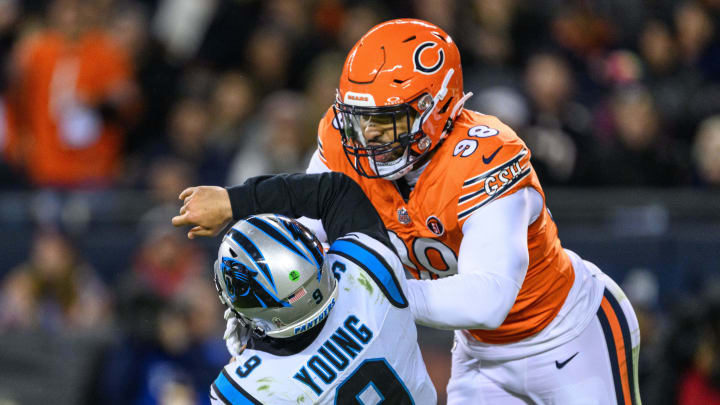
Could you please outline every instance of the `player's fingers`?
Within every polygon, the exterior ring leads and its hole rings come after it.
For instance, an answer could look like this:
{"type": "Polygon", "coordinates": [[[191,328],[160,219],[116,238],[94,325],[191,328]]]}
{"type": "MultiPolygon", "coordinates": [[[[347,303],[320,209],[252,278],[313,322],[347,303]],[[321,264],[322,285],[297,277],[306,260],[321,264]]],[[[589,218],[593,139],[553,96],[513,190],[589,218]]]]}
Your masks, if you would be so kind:
{"type": "Polygon", "coordinates": [[[190,187],[185,189],[180,193],[179,198],[179,200],[184,200],[194,192],[195,188],[196,187],[190,187]]]}
{"type": "Polygon", "coordinates": [[[198,226],[196,226],[189,230],[187,236],[190,239],[194,239],[197,235],[202,229],[202,227],[198,226]]]}
{"type": "Polygon", "coordinates": [[[193,239],[198,236],[205,237],[207,237],[214,236],[215,232],[211,229],[200,226],[196,226],[190,230],[188,234],[189,239],[193,239]]]}
{"type": "Polygon", "coordinates": [[[179,212],[180,215],[184,215],[187,211],[188,207],[187,209],[188,205],[186,204],[184,204],[181,208],[179,212]]]}
{"type": "Polygon", "coordinates": [[[175,216],[174,216],[171,221],[173,225],[174,226],[178,227],[186,225],[189,223],[187,219],[187,214],[183,214],[175,216]]]}

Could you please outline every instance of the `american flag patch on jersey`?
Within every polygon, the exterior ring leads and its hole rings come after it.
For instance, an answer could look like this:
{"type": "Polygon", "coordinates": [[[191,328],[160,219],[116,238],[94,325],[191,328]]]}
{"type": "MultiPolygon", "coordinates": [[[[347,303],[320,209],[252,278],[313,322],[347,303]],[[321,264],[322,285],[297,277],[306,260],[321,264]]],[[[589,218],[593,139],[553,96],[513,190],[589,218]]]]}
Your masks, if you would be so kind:
{"type": "Polygon", "coordinates": [[[302,287],[287,299],[292,304],[296,302],[301,298],[306,295],[306,291],[304,287],[302,287]]]}

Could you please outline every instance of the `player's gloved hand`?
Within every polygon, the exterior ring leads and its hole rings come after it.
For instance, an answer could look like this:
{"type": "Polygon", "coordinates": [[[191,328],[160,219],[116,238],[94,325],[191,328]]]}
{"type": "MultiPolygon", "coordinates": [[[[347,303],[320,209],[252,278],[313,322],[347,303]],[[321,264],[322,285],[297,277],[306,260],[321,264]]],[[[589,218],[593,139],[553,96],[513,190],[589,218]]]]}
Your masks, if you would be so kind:
{"type": "Polygon", "coordinates": [[[236,317],[232,310],[229,308],[224,312],[224,317],[227,321],[224,336],[226,346],[231,356],[236,357],[240,355],[244,349],[251,335],[251,331],[250,327],[236,317]]]}
{"type": "Polygon", "coordinates": [[[183,200],[183,204],[178,215],[172,218],[172,224],[177,227],[189,225],[193,226],[188,233],[188,238],[193,239],[197,236],[214,236],[224,229],[232,219],[232,209],[229,196],[227,192],[224,188],[215,186],[198,186],[185,189],[179,196],[179,200],[183,200]]]}

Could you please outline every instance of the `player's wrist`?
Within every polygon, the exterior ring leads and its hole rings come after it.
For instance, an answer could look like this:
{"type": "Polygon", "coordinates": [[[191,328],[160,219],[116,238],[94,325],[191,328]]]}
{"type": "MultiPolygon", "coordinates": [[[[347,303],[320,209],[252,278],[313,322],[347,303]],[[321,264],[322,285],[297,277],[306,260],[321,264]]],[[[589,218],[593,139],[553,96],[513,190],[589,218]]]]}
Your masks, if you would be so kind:
{"type": "Polygon", "coordinates": [[[228,203],[223,211],[224,216],[226,221],[244,219],[243,206],[243,200],[248,197],[243,192],[243,186],[225,187],[228,203]]]}

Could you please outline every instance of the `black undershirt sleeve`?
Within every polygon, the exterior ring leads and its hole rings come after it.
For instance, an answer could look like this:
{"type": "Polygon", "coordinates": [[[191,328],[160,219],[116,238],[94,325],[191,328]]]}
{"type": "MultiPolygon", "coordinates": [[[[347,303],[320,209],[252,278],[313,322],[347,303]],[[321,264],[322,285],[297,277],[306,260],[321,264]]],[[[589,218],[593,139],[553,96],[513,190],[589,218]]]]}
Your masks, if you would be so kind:
{"type": "Polygon", "coordinates": [[[234,220],[238,220],[254,214],[275,213],[295,218],[303,216],[317,219],[321,219],[330,244],[343,235],[353,232],[361,232],[377,240],[393,249],[385,227],[377,212],[359,185],[349,177],[344,174],[336,172],[327,172],[316,174],[284,174],[272,176],[259,176],[248,179],[243,185],[227,188],[230,199],[234,220]]]}

